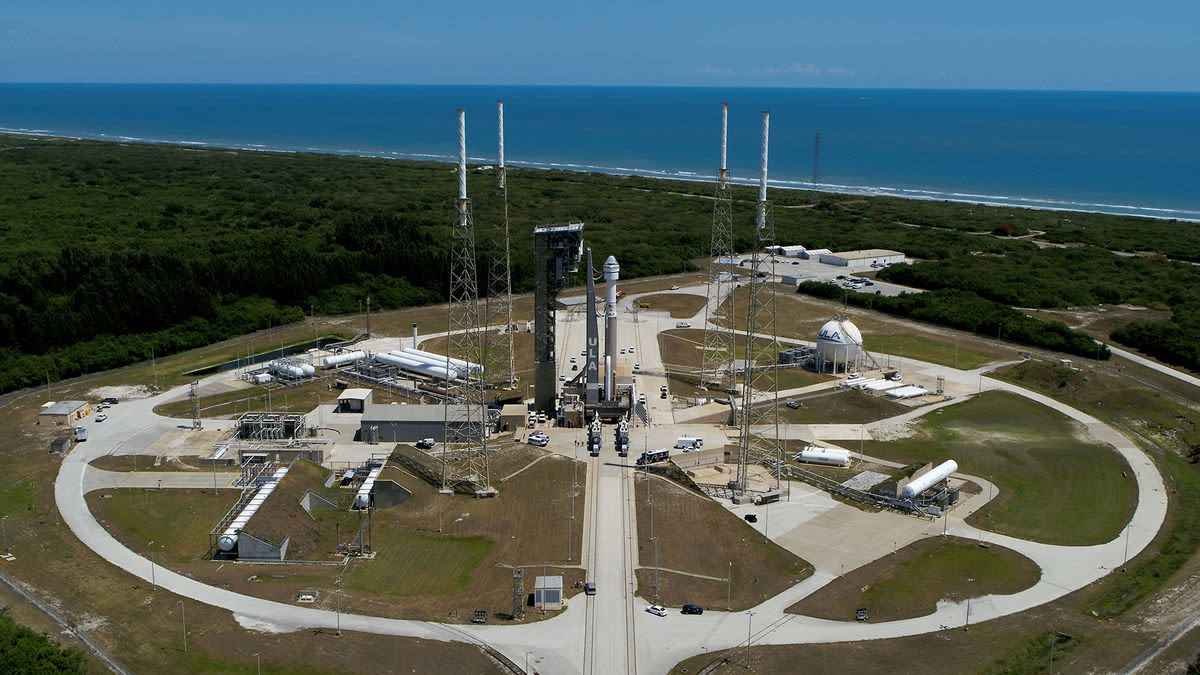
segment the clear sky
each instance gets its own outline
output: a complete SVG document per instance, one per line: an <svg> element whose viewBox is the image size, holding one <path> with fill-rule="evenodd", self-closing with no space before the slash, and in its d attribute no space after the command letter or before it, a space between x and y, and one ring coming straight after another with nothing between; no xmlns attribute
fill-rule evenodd
<svg viewBox="0 0 1200 675"><path fill-rule="evenodd" d="M1200 91L1200 3L1195 0L1008 0L1004 2L875 0L750 2L560 1L429 2L420 0L358 1L258 0L181 2L170 0L9 2L0 16L0 82L236 82L885 87Z"/></svg>

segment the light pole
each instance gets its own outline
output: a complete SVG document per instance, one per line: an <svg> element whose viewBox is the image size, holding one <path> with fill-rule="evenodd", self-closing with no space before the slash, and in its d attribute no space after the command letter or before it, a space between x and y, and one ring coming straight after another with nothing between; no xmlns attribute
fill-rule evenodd
<svg viewBox="0 0 1200 675"><path fill-rule="evenodd" d="M727 583L727 611L731 611L731 589L732 567L732 562L728 560L728 568L726 581Z"/></svg>
<svg viewBox="0 0 1200 675"><path fill-rule="evenodd" d="M7 537L6 526L7 515L2 518L0 518L0 531L3 535L3 544L4 554L7 555L9 554L9 549Z"/></svg>
<svg viewBox="0 0 1200 675"><path fill-rule="evenodd" d="M337 616L337 621L336 625L337 631L336 635L341 636L340 621L340 603L341 591L340 592L341 577L340 576L335 579L336 608Z"/></svg>
<svg viewBox="0 0 1200 675"><path fill-rule="evenodd" d="M1128 561L1128 552L1130 536L1131 527L1132 523L1130 522L1126 527L1126 532L1124 552L1124 558L1122 568L1125 567Z"/></svg>
<svg viewBox="0 0 1200 675"><path fill-rule="evenodd" d="M525 667L524 672L528 675L529 671L529 657L531 653L530 651L525 651Z"/></svg>
<svg viewBox="0 0 1200 675"><path fill-rule="evenodd" d="M259 653L255 653L254 655L256 659L256 674L261 675L261 658Z"/></svg>
<svg viewBox="0 0 1200 675"><path fill-rule="evenodd" d="M755 612L751 611L747 611L746 614L748 617L748 635L746 651L746 664L747 668L750 668L750 650L752 635L752 620Z"/></svg>
<svg viewBox="0 0 1200 675"><path fill-rule="evenodd" d="M156 590L155 569L155 559L153 545L154 547L155 541L151 540L147 543L150 547L151 575L152 587L152 591Z"/></svg>
<svg viewBox="0 0 1200 675"><path fill-rule="evenodd" d="M183 600L179 600L178 603L181 609L182 630L183 644L183 650L186 654L188 650L187 645L186 616L185 606Z"/></svg>

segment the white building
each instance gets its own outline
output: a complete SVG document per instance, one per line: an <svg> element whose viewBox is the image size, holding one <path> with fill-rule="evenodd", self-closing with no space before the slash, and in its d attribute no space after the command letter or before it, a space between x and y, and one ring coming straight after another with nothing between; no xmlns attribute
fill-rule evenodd
<svg viewBox="0 0 1200 675"><path fill-rule="evenodd" d="M893 264L906 262L904 254L898 251L879 249L866 249L822 254L819 259L822 263L849 268L851 270L866 270L882 267Z"/></svg>

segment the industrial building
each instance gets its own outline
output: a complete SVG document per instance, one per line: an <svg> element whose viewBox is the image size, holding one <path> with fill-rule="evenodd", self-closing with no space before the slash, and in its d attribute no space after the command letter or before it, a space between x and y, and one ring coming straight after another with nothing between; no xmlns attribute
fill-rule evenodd
<svg viewBox="0 0 1200 675"><path fill-rule="evenodd" d="M522 404L506 404L501 408L499 430L503 432L513 432L525 428L529 413L526 405Z"/></svg>
<svg viewBox="0 0 1200 675"><path fill-rule="evenodd" d="M86 401L72 400L48 402L41 406L38 419L39 424L46 424L72 426L76 422L88 416L91 412L90 404Z"/></svg>
<svg viewBox="0 0 1200 675"><path fill-rule="evenodd" d="M395 442L413 442L425 438L432 438L439 442L444 439L447 417L451 422L469 419L463 410L446 410L446 406L434 404L367 404L360 422L360 440L370 443ZM450 407L462 408L461 404ZM479 420L479 414L472 417Z"/></svg>
<svg viewBox="0 0 1200 675"><path fill-rule="evenodd" d="M337 412L342 413L361 413L365 411L366 406L373 404L373 390L366 388L350 388L343 391L339 396L337 402Z"/></svg>
<svg viewBox="0 0 1200 675"><path fill-rule="evenodd" d="M820 262L832 265L846 267L851 270L867 270L898 263L905 263L905 254L897 251L881 249L867 249L821 254L819 258Z"/></svg>
<svg viewBox="0 0 1200 675"><path fill-rule="evenodd" d="M534 607L545 610L563 610L563 576L536 576L533 601Z"/></svg>

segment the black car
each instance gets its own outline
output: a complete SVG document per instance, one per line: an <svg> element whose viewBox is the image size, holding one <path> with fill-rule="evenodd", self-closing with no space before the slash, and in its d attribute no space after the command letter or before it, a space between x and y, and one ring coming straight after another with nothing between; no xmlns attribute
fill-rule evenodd
<svg viewBox="0 0 1200 675"><path fill-rule="evenodd" d="M860 608L856 610L855 617L856 621L867 621L869 618L868 610L865 608Z"/></svg>
<svg viewBox="0 0 1200 675"><path fill-rule="evenodd" d="M681 613L687 615L698 615L703 614L703 609L699 606L692 604L684 604L681 609Z"/></svg>
<svg viewBox="0 0 1200 675"><path fill-rule="evenodd" d="M757 514L746 514L744 517L745 521L749 523L757 523Z"/></svg>
<svg viewBox="0 0 1200 675"><path fill-rule="evenodd" d="M112 405L115 405L119 403L118 399L114 397L107 397L102 399L101 403Z"/></svg>

